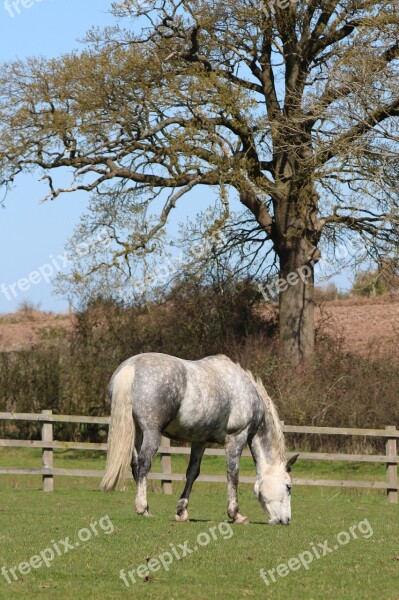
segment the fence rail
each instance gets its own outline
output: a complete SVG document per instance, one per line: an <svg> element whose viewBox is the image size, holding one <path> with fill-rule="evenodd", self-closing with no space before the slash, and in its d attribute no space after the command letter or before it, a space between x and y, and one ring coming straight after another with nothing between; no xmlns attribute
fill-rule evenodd
<svg viewBox="0 0 399 600"><path fill-rule="evenodd" d="M27 421L41 423L42 440L22 440L0 439L0 447L42 448L42 467L37 469L5 468L0 467L0 474L17 475L42 475L44 491L54 491L54 476L103 477L103 471L99 470L66 469L54 467L54 449L105 451L108 446L104 443L70 442L53 440L53 423L97 424L109 425L109 417L98 417L67 415L55 415L50 411L43 411L39 413L20 413L0 412L0 421ZM370 463L381 463L386 465L386 481L369 481L314 479L293 478L296 485L361 488L386 489L389 503L397 503L399 487L397 469L399 458L397 451L397 443L399 432L395 426L387 426L383 429L368 429L301 426L287 425L283 424L284 433L377 437L385 439L385 455L324 453L301 452L300 457L305 460L344 461ZM172 494L172 481L183 481L186 475L172 472L171 455L189 455L190 447L171 447L169 439L163 438L158 453L161 459L161 473L150 473L149 479L161 481L163 493ZM198 481L209 482L226 482L226 476L199 475ZM224 449L208 448L205 454L209 456L224 456ZM240 481L244 483L255 483L255 477L241 476ZM243 456L252 456L248 450L244 450Z"/></svg>

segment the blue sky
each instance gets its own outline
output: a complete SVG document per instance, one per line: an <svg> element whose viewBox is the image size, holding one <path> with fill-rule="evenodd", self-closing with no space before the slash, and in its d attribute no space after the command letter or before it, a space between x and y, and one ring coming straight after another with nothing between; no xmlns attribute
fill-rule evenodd
<svg viewBox="0 0 399 600"><path fill-rule="evenodd" d="M0 312L10 312L18 308L23 301L28 301L40 306L44 310L63 311L68 309L65 299L54 296L51 283L42 282L31 285L23 292L12 285L42 268L53 260L64 253L64 247L88 202L88 196L84 193L67 194L47 203L40 203L41 198L48 192L43 182L38 181L38 176L27 175L17 180L13 190L7 195L4 209L0 208L0 254L2 258L0 267ZM0 63L30 55L51 57L80 47L78 40L92 26L102 26L112 23L113 17L109 14L110 0L0 0L0 33L2 41L0 53ZM338 286L344 288L348 286L348 278L344 275L336 279ZM206 201L203 197L196 200Z"/></svg>
<svg viewBox="0 0 399 600"><path fill-rule="evenodd" d="M64 252L64 247L87 203L88 195L82 194L63 195L54 202L38 203L46 193L46 186L31 174L18 180L14 189L7 196L4 209L0 209L0 283L7 285L9 301L4 293L0 293L0 312L9 312L15 310L23 300L40 304L42 309L60 311L68 309L65 301L52 295L52 285L45 282L31 286L26 292L19 291L15 299L11 285L51 261L51 257L56 257ZM4 0L0 0L0 34L2 41L0 53L0 61L4 62L17 58L23 58L30 55L55 56L72 50L80 45L76 40L82 37L91 26L109 24L113 17L109 14L110 0L24 0L25 9L20 1L11 1L7 10Z"/></svg>

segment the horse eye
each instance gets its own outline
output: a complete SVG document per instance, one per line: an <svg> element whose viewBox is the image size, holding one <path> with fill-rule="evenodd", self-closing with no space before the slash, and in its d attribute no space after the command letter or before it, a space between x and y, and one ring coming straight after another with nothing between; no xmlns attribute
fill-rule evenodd
<svg viewBox="0 0 399 600"><path fill-rule="evenodd" d="M291 484L287 484L286 487L289 494L291 494L292 485Z"/></svg>

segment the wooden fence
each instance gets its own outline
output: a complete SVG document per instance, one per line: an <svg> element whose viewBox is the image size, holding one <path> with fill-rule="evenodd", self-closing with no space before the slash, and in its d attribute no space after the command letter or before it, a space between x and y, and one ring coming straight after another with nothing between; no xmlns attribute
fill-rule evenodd
<svg viewBox="0 0 399 600"><path fill-rule="evenodd" d="M43 477L43 491L54 491L54 476L96 477L103 477L103 471L97 470L67 469L54 467L53 449L90 450L106 451L106 443L93 443L54 441L53 436L53 423L99 424L109 425L109 417L101 417L54 415L51 410L43 410L40 414L22 413L0 413L0 420L13 421L28 421L41 423L42 439L37 441L0 439L0 447L42 448L42 466L36 469L22 468L0 468L0 474L30 475L37 474ZM380 463L386 464L386 481L327 480L323 479L293 479L296 485L386 489L389 503L398 503L398 483L397 466L399 462L397 451L397 441L399 433L395 426L387 426L383 429L362 429L284 425L284 433L372 437L385 438L385 455L379 455L301 452L300 458L306 460L341 461ZM161 460L161 473L150 473L149 479L161 480L163 493L172 494L172 482L184 480L185 474L173 473L171 459L172 454L188 455L191 449L187 447L171 447L169 439L163 438L159 452ZM199 475L198 481L211 482L226 482L226 476ZM224 450L211 448L206 450L206 454L215 456L224 455ZM241 476L240 481L244 483L255 483L255 477ZM244 449L243 456L250 456L250 452Z"/></svg>

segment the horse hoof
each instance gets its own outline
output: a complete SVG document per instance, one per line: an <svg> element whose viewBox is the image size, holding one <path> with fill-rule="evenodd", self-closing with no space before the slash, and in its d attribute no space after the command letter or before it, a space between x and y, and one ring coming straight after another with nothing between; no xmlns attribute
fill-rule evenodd
<svg viewBox="0 0 399 600"><path fill-rule="evenodd" d="M153 517L153 514L148 511L150 510L145 509L144 511L142 510L137 510L136 508L136 514L140 516L149 517Z"/></svg>
<svg viewBox="0 0 399 600"><path fill-rule="evenodd" d="M184 510L181 514L176 514L175 517L176 522L189 522L188 510Z"/></svg>
<svg viewBox="0 0 399 600"><path fill-rule="evenodd" d="M234 519L233 524L241 525L240 524L244 525L248 525L249 524L249 520L246 516L242 515L239 515Z"/></svg>

